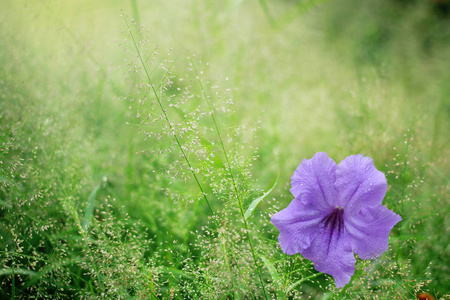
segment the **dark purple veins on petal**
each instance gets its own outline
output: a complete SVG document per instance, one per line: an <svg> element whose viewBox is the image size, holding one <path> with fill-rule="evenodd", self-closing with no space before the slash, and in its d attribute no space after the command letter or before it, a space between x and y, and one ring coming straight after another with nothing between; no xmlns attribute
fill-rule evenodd
<svg viewBox="0 0 450 300"><path fill-rule="evenodd" d="M324 218L322 222L323 226L324 227L327 234L329 234L329 239L328 248L330 247L332 236L336 233L339 239L339 237L344 227L343 220L343 209L339 207L333 209L330 214L329 214Z"/></svg>

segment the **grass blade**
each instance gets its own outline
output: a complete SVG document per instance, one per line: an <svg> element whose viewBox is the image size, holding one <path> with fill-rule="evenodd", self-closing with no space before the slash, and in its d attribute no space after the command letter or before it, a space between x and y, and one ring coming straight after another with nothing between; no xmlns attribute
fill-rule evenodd
<svg viewBox="0 0 450 300"><path fill-rule="evenodd" d="M323 274L325 274L320 272L303 278L290 285L287 291L285 292L289 293L292 290L298 285L303 282L314 278Z"/></svg>
<svg viewBox="0 0 450 300"><path fill-rule="evenodd" d="M260 255L260 257L264 263L270 274L272 278L272 281L278 286L280 282L280 278L276 269L272 263L266 257L262 255Z"/></svg>
<svg viewBox="0 0 450 300"><path fill-rule="evenodd" d="M276 23L274 19L271 14L267 4L265 0L259 0L259 3L269 23L272 28L274 28L276 27Z"/></svg>
<svg viewBox="0 0 450 300"><path fill-rule="evenodd" d="M282 287L282 282L278 273L275 267L272 262L262 255L260 255L260 257L268 271L276 288L277 299L284 299L285 295L284 291Z"/></svg>
<svg viewBox="0 0 450 300"><path fill-rule="evenodd" d="M247 219L253 212L257 206L266 196L270 194L270 193L275 187L277 185L279 176L278 175L275 181L275 182L271 188L261 196L254 200L252 202L245 213L245 218Z"/></svg>
<svg viewBox="0 0 450 300"><path fill-rule="evenodd" d="M91 193L89 197L88 203L84 216L82 224L82 228L86 231L88 229L93 217L94 207L95 198L98 191L101 185L102 184L98 184Z"/></svg>

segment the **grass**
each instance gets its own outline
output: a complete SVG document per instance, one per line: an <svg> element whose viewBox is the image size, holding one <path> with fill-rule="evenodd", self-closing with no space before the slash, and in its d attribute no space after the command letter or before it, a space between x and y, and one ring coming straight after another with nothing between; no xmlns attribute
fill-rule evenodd
<svg viewBox="0 0 450 300"><path fill-rule="evenodd" d="M0 72L0 298L179 299L412 299L423 290L438 299L450 299L448 191L449 167L449 18L442 5L431 2L382 1L377 3L341 1L194 1L148 2L138 0L118 2L3 1L0 5L1 41ZM357 260L356 271L349 286L336 290L332 277L315 271L311 262L300 255L283 255L277 240L278 231L270 222L270 216L290 203L290 177L300 161L319 151L325 151L338 162L356 152L372 157L378 169L386 173L389 188L383 204L401 215L403 220L391 231L389 251L374 261Z"/></svg>

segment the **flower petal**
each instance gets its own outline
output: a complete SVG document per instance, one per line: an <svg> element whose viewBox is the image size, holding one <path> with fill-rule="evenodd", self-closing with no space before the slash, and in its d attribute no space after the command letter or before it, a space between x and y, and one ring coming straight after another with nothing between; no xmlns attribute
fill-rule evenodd
<svg viewBox="0 0 450 300"><path fill-rule="evenodd" d="M370 259L380 255L388 249L388 236L390 231L401 219L401 217L392 211L381 205L363 208L359 213L353 214L352 213L346 214L344 209L344 227L349 239L353 251L362 259Z"/></svg>
<svg viewBox="0 0 450 300"><path fill-rule="evenodd" d="M347 211L350 210L358 212L363 208L381 204L387 189L387 182L384 174L376 169L371 158L361 155L350 155L337 166L335 187L338 192L338 205L345 208Z"/></svg>
<svg viewBox="0 0 450 300"><path fill-rule="evenodd" d="M292 255L299 253L310 245L311 239L315 232L319 230L319 224L327 214L310 206L306 206L298 199L294 199L289 205L288 207L273 215L271 221L278 229L280 232L279 238L279 243L284 253Z"/></svg>
<svg viewBox="0 0 450 300"><path fill-rule="evenodd" d="M329 210L330 208L335 206L335 202L337 198L337 193L334 185L335 179L336 163L324 152L318 152L309 160L305 158L295 171L291 179L292 188L290 190L296 199L301 195L301 201L306 204L310 204L317 208L324 210Z"/></svg>
<svg viewBox="0 0 450 300"><path fill-rule="evenodd" d="M301 253L304 257L311 260L314 264L315 269L320 272L330 274L335 280L336 287L340 288L349 283L352 276L355 270L355 261L356 261L344 230L339 231L331 228L322 228L322 232L316 232L315 236L312 241L309 247Z"/></svg>

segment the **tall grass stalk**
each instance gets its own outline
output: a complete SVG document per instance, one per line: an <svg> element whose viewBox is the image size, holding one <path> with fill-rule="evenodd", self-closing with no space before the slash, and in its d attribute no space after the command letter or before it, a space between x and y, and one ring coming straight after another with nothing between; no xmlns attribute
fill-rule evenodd
<svg viewBox="0 0 450 300"><path fill-rule="evenodd" d="M258 275L263 292L266 299L267 299L267 295L261 273L260 267L254 247L250 230L244 210L242 197L236 182L236 180L232 170L229 158L224 144L223 139L218 126L216 120L213 109L212 109L207 96L200 77L194 64L191 59L191 65L195 73L196 77L201 89L203 97L206 103L211 117L214 124L214 127L220 141L221 147L224 154L225 159L226 163L226 169L228 169L234 190L237 196L239 212L242 218L251 249L254 262L257 269Z"/></svg>
<svg viewBox="0 0 450 300"><path fill-rule="evenodd" d="M138 57L146 75L146 77L156 99L167 123L173 136L180 151L184 159L187 164L192 175L197 185L200 190L202 195L210 210L213 217L215 217L215 213L202 187L186 154L176 133L162 104L149 73L146 65L142 57L141 52L137 44L133 33L124 15L122 15L123 18L131 38L136 51L137 51Z"/></svg>
<svg viewBox="0 0 450 300"><path fill-rule="evenodd" d="M265 299L268 299L267 294L262 276L261 268L259 264L250 228L244 210L244 200L237 184L235 175L232 170L232 165L225 146L216 118L201 80L193 62L191 59L191 64L201 89L202 95L206 103L208 111L214 124L214 129L220 142L220 146L224 154L225 162L225 169L229 174L231 180L232 188L236 194L238 209L242 219L247 237L251 250L254 265L255 265L263 294ZM133 46L137 53L137 56L145 74L145 80L150 87L161 111L164 119L188 168L196 183L203 197L209 208L217 226L219 225L216 215L204 190L184 149L181 140L177 134L169 117L162 103L146 65L144 61L143 56L139 48L138 43L126 18L122 16L133 44ZM227 268L231 271L231 268L228 262L228 251L225 246ZM234 291L234 278L232 278L233 286Z"/></svg>

